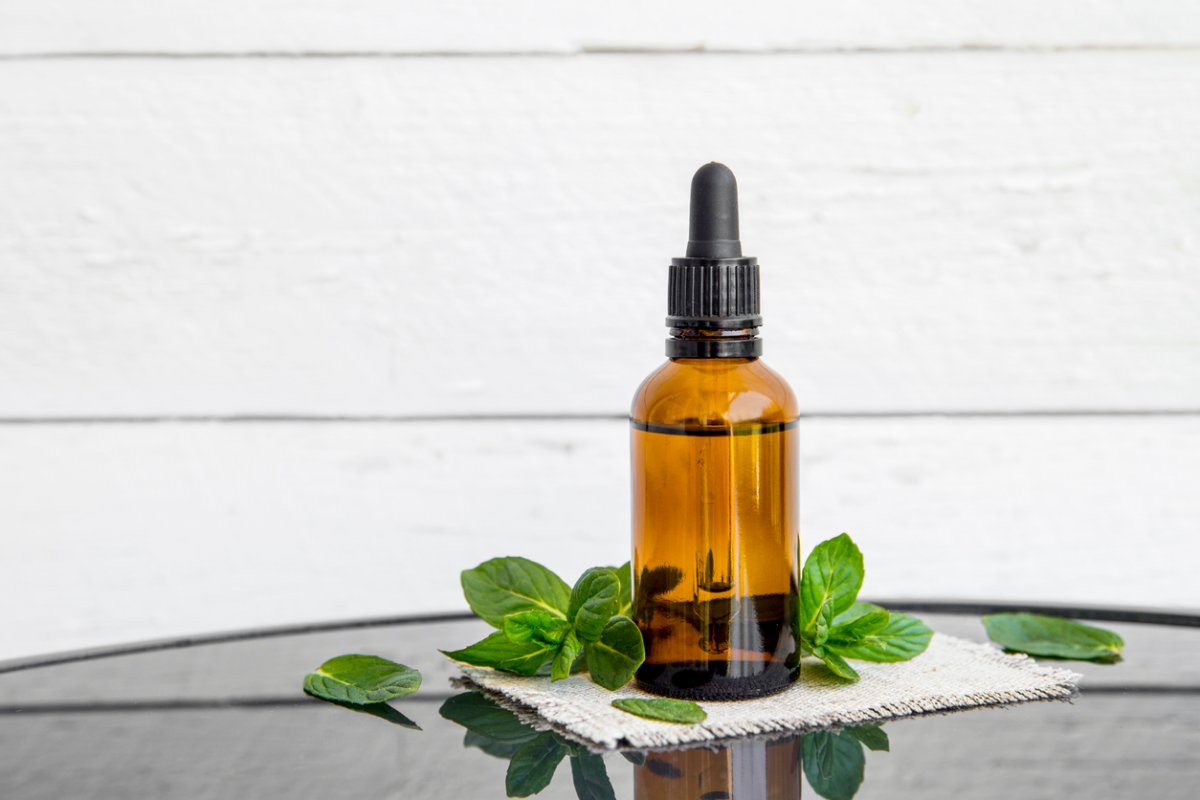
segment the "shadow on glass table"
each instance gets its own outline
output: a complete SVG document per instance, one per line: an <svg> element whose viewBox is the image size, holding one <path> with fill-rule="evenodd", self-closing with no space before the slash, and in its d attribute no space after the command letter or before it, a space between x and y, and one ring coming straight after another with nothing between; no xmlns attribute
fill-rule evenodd
<svg viewBox="0 0 1200 800"><path fill-rule="evenodd" d="M918 611L937 631L985 642L977 614L993 610L1036 610L1107 622L1126 639L1124 662L1114 665L1071 663L1084 676L1081 693L1070 702L1043 702L892 721L886 724L772 739L740 740L677 751L598 753L553 732L536 730L484 696L452 686L456 671L436 650L480 637L488 628L466 614L363 621L192 638L0 664L0 795L6 798L181 798L276 797L497 798L534 795L543 798L690 798L702 800L811 797L922 798L1192 798L1200 775L1200 616L1132 611L884 601L888 606ZM357 713L303 695L300 682L312 667L341 652L369 652L411 664L426 676L420 693L395 702L391 712Z"/></svg>

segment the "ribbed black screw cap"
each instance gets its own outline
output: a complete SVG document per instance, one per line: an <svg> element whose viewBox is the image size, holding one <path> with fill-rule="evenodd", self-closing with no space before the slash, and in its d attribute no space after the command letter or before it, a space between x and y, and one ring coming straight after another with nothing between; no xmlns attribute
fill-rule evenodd
<svg viewBox="0 0 1200 800"><path fill-rule="evenodd" d="M723 164L712 162L700 167L692 178L689 235L685 257L673 259L669 270L668 327L719 330L754 328L761 324L759 289L759 271L756 259L742 255L739 229L737 183L733 172Z"/></svg>

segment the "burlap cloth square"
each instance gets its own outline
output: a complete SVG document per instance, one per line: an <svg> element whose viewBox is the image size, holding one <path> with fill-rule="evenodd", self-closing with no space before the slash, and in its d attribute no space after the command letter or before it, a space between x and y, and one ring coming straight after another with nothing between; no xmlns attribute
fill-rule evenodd
<svg viewBox="0 0 1200 800"><path fill-rule="evenodd" d="M460 664L462 671L474 684L536 714L550 726L604 748L658 748L742 736L795 732L905 717L910 715L1072 696L1080 676L1072 671L1039 664L1027 656L1006 654L995 647L936 633L925 653L910 661L890 664L852 662L862 679L853 685L836 681L818 661L804 661L799 681L784 692L764 698L732 702L701 702L709 717L698 725L679 725L640 718L610 707L611 700L622 697L652 697L630 685L612 693L591 682L584 674L553 683L546 677L522 677Z"/></svg>

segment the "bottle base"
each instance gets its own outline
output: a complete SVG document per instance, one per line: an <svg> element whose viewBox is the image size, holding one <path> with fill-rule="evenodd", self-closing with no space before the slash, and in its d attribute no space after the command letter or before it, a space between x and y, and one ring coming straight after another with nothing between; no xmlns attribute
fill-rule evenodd
<svg viewBox="0 0 1200 800"><path fill-rule="evenodd" d="M645 664L637 672L636 683L639 688L650 693L679 699L717 701L742 700L772 695L786 690L799 677L799 667L789 667L781 662L772 662L765 665L761 662L715 662L708 666L691 663L669 664Z"/></svg>

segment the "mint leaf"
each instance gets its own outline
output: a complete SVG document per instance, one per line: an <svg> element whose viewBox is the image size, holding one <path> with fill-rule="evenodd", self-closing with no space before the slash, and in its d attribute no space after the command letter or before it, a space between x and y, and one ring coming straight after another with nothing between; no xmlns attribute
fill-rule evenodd
<svg viewBox="0 0 1200 800"><path fill-rule="evenodd" d="M910 659L926 650L933 632L917 618L898 612L890 612L885 626L859 638L842 637L836 627L826 645L826 649L831 650L843 657L876 662L896 662Z"/></svg>
<svg viewBox="0 0 1200 800"><path fill-rule="evenodd" d="M889 611L873 604L861 602L856 602L846 611L836 617L833 621L833 626L830 634L832 638L844 640L857 640L885 628L888 624L890 617Z"/></svg>
<svg viewBox="0 0 1200 800"><path fill-rule="evenodd" d="M461 572L461 581L466 599L472 611L494 627L501 628L505 617L516 612L539 609L566 621L571 588L554 573L540 564L521 557L504 557L487 560L473 569Z"/></svg>
<svg viewBox="0 0 1200 800"><path fill-rule="evenodd" d="M570 761L574 786L578 800L616 800L615 793L607 772L602 755L585 750L581 750L579 753L572 755Z"/></svg>
<svg viewBox="0 0 1200 800"><path fill-rule="evenodd" d="M861 743L846 733L816 732L804 735L802 746L802 756L804 773L810 785L816 793L827 800L852 800L862 783L865 770L865 757Z"/></svg>
<svg viewBox="0 0 1200 800"><path fill-rule="evenodd" d="M696 724L704 721L707 717L706 712L697 704L690 701L662 698L651 699L633 698L624 698L611 701L612 706L631 714L650 719L681 724Z"/></svg>
<svg viewBox="0 0 1200 800"><path fill-rule="evenodd" d="M594 682L610 690L615 690L626 684L645 659L644 645L640 631L630 618L616 615L606 625L599 640L587 644L585 649L589 671Z"/></svg>
<svg viewBox="0 0 1200 800"><path fill-rule="evenodd" d="M623 616L630 616L632 612L632 573L631 562L627 561L621 566L612 568L618 577L620 586L620 600L618 609L616 613Z"/></svg>
<svg viewBox="0 0 1200 800"><path fill-rule="evenodd" d="M567 749L556 735L550 732L540 734L520 747L513 755L506 774L506 789L508 797L528 797L545 789L551 781L558 765L567 753Z"/></svg>
<svg viewBox="0 0 1200 800"><path fill-rule="evenodd" d="M1058 617L1024 613L1002 613L982 616L982 621L990 639L1010 650L1038 656L1079 660L1110 660L1119 656L1124 646L1123 638L1111 631Z"/></svg>
<svg viewBox="0 0 1200 800"><path fill-rule="evenodd" d="M450 697L441 706L439 712L442 717L466 728L470 732L497 743L506 744L522 744L531 740L537 736L538 732L523 723L510 711L500 706L481 692L468 692Z"/></svg>
<svg viewBox="0 0 1200 800"><path fill-rule="evenodd" d="M819 646L814 648L813 654L820 658L829 670L837 677L852 682L859 680L859 674L837 653L826 647Z"/></svg>
<svg viewBox="0 0 1200 800"><path fill-rule="evenodd" d="M886 752L890 750L890 742L887 734L879 724L867 724L844 729L843 733L853 737L872 751L882 751Z"/></svg>
<svg viewBox="0 0 1200 800"><path fill-rule="evenodd" d="M511 642L518 643L534 642L556 646L563 640L571 626L567 621L540 608L507 615L503 620L502 629L504 634Z"/></svg>
<svg viewBox="0 0 1200 800"><path fill-rule="evenodd" d="M617 613L620 603L620 583L616 572L609 568L591 568L583 573L570 594L567 618L573 623L575 633L581 641L589 642L597 641L609 619Z"/></svg>
<svg viewBox="0 0 1200 800"><path fill-rule="evenodd" d="M307 676L304 681L305 691L324 699L359 705L385 702L412 694L421 686L421 676L418 670L377 656L352 654L335 657L327 661Z"/></svg>
<svg viewBox="0 0 1200 800"><path fill-rule="evenodd" d="M558 647L534 641L521 643L510 641L502 631L497 631L480 641L466 648L455 651L440 651L450 658L473 665L489 667L526 676L535 675L545 663L556 651Z"/></svg>
<svg viewBox="0 0 1200 800"><path fill-rule="evenodd" d="M579 639L574 631L570 631L565 637L553 659L551 673L551 681L558 681L566 678L571 674L574 663L583 649L583 644Z"/></svg>
<svg viewBox="0 0 1200 800"><path fill-rule="evenodd" d="M830 610L824 612L835 617L849 609L854 602L861 587L864 575L862 554L847 534L843 534L818 544L810 554L803 567L801 590L801 620L800 629L805 636L812 637L816 635L818 621L827 606Z"/></svg>

